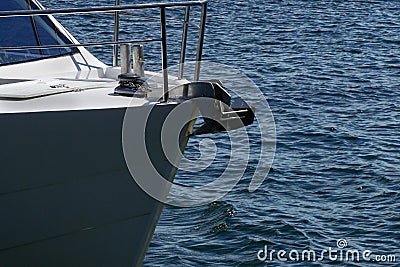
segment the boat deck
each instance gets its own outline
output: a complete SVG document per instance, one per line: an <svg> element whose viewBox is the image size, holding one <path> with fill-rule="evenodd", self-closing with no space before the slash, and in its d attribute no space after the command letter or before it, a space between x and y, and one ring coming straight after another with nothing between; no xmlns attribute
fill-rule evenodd
<svg viewBox="0 0 400 267"><path fill-rule="evenodd" d="M65 78L43 79L36 79L10 82L5 80L3 84L0 78L0 114L35 112L64 111L69 110L85 110L108 109L141 106L157 102L162 94L162 77L154 73L147 73L146 76L150 77L150 87L152 91L147 98L128 97L119 95L114 93L114 89L118 86L118 81L109 78L87 79L73 79ZM171 87L187 82L186 80L178 80L172 77L169 81Z"/></svg>

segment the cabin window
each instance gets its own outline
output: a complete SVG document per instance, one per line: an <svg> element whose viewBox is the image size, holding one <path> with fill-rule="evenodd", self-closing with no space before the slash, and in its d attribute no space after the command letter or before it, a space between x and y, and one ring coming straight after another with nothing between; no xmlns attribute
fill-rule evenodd
<svg viewBox="0 0 400 267"><path fill-rule="evenodd" d="M30 16L28 17L4 17L0 18L0 48L5 48L25 46L39 46L43 48L37 49L9 50L0 49L0 65L4 65L39 59L64 55L77 52L77 48L46 48L41 46L56 45L63 45L72 43L54 24L48 16ZM0 0L0 11L31 10L35 10L39 9L38 5L33 0Z"/></svg>

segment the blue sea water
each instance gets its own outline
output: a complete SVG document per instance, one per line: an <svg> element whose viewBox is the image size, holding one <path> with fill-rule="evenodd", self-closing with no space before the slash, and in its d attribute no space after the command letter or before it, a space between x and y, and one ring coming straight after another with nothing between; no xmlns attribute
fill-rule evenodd
<svg viewBox="0 0 400 267"><path fill-rule="evenodd" d="M245 1L215 0L209 2L208 21L205 39L204 59L232 66L247 74L262 91L268 101L275 119L277 139L276 153L270 174L258 191L250 193L247 189L256 161L252 161L242 181L225 197L208 205L192 208L165 207L144 262L145 266L358 266L400 266L400 34L400 1L349 1L251 0ZM362 251L371 250L374 255L396 255L396 262L389 263L367 262L360 257L360 261L341 261L328 259L314 262L273 260L260 262L256 254L267 246L269 250L311 250L338 249L337 242L340 238L347 242L347 248ZM81 42L106 40L112 30L105 17L91 16L79 21L68 15L59 18ZM219 158L205 174L178 172L177 177L187 183L218 175L225 166L225 159L229 154L228 148L219 149ZM48 7L85 6L83 1L46 1L41 2ZM91 51L109 63L111 58L103 56L110 49L96 48ZM196 154L199 138L192 138L187 150ZM150 52L157 47L145 47L149 61L147 67L152 67ZM135 34L148 34L144 28L135 28ZM180 38L172 36L169 43L178 45ZM220 143L228 142L225 135L218 135ZM101 0L96 5L112 4L113 1ZM263 110L258 110L258 116L263 116ZM140 3L126 0L121 3Z"/></svg>

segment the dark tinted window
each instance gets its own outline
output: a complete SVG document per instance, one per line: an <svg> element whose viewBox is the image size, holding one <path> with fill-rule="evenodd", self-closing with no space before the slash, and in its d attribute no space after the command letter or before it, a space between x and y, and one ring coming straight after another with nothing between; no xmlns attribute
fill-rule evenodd
<svg viewBox="0 0 400 267"><path fill-rule="evenodd" d="M55 26L47 16L37 16L33 17L16 17L0 18L0 47L36 46L49 45L62 45L71 43ZM8 64L42 58L62 55L78 51L74 48L54 48L50 49L40 49L18 50L0 50L0 65ZM38 9L38 6L31 0L0 0L0 12L3 11Z"/></svg>

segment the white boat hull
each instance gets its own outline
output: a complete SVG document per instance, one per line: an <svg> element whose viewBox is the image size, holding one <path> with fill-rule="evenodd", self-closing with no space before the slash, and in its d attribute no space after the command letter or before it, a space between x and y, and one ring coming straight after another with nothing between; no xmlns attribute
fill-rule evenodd
<svg viewBox="0 0 400 267"><path fill-rule="evenodd" d="M2 127L0 134L2 167L0 171L0 210L2 211L0 249L0 262L3 266L134 266L142 262L163 205L142 191L131 176L124 158L122 146L122 127L125 108L111 109L2 114L0 120ZM154 114L148 122L151 129L146 142L151 142L150 156L160 174L167 179L172 179L176 170L165 158L161 150L159 136L163 120L176 104L135 107L139 116L154 106ZM187 136L183 134L180 138L181 145L186 145ZM137 123L143 123L143 119L138 117ZM139 124L137 129L144 128Z"/></svg>

